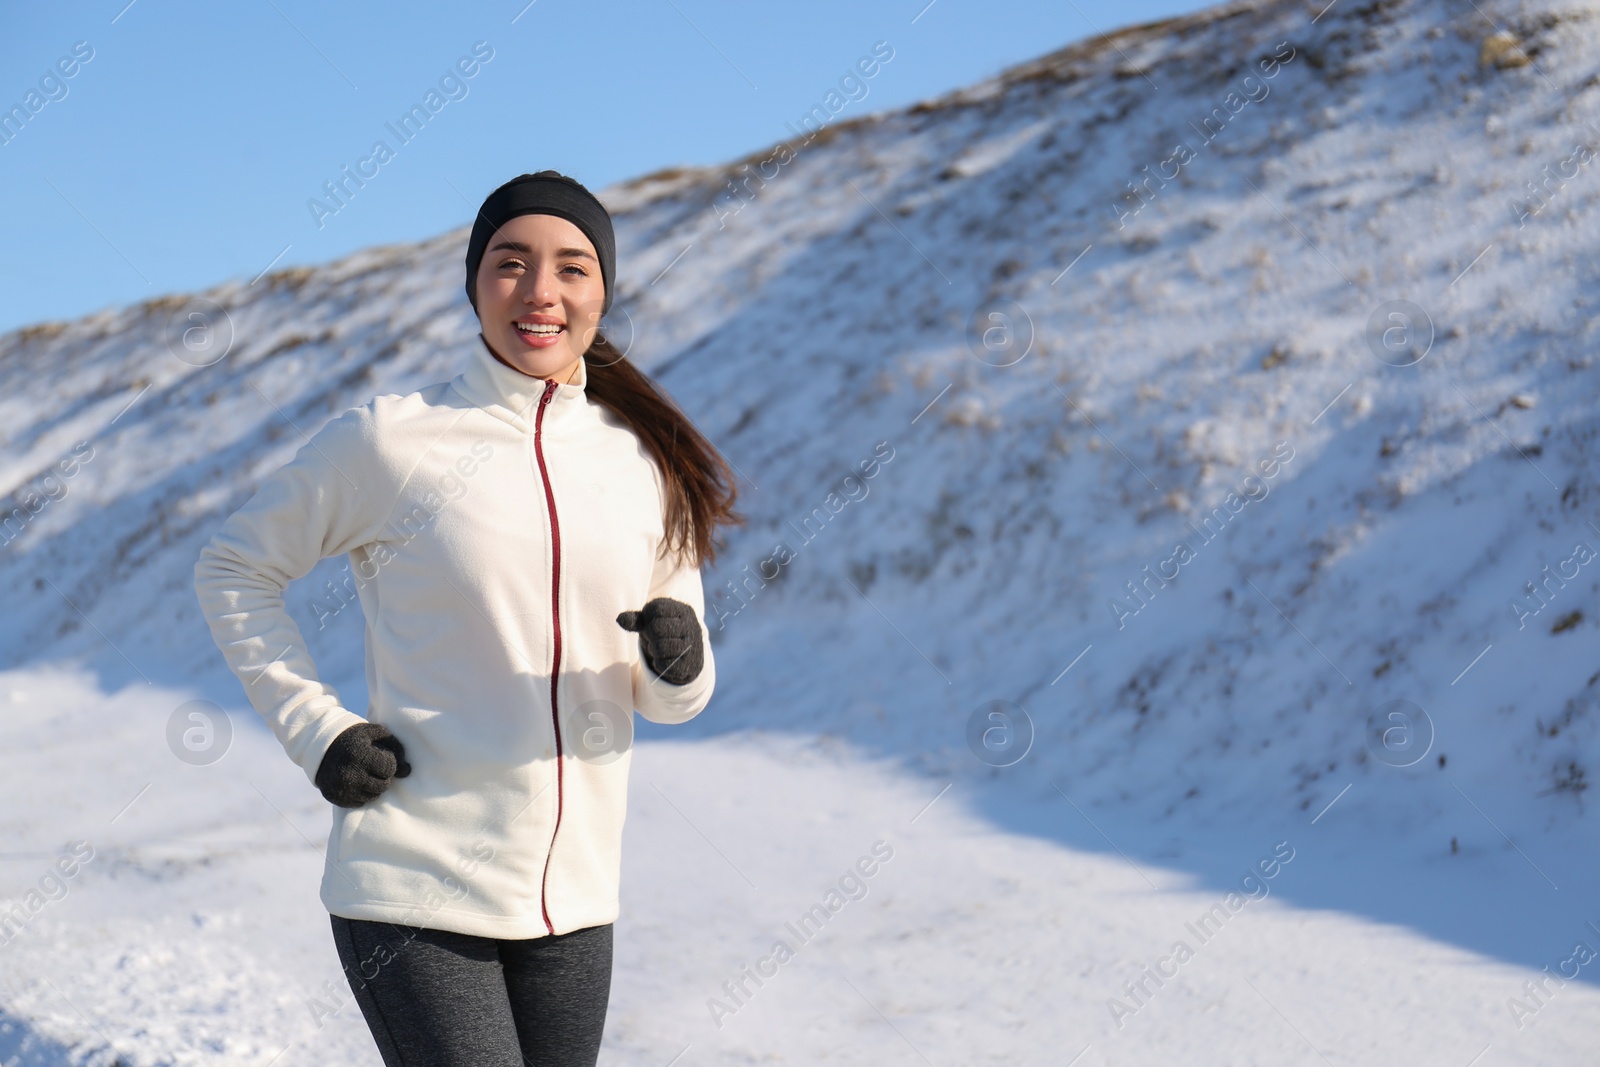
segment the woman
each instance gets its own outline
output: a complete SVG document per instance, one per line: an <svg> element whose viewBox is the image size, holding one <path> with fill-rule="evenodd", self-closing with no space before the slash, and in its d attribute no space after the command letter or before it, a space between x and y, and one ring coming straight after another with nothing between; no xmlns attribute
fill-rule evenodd
<svg viewBox="0 0 1600 1067"><path fill-rule="evenodd" d="M347 977L386 1064L594 1065L609 995L613 922L618 915L619 852L632 747L632 710L660 723L684 722L707 706L715 681L699 566L715 557L715 526L742 523L727 464L674 406L597 331L614 293L614 236L608 212L581 184L551 170L520 176L491 193L476 217L466 253L466 292L482 327L471 363L460 376L407 395L382 395L333 419L220 528L195 565L195 588L217 644L289 755L335 807L321 891ZM355 715L319 677L281 593L325 556L348 553L366 623L367 716Z"/></svg>

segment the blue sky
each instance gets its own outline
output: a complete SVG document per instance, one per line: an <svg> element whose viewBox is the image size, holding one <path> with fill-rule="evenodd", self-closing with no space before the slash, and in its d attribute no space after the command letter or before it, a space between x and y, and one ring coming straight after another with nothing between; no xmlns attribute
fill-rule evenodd
<svg viewBox="0 0 1600 1067"><path fill-rule="evenodd" d="M154 0L11 6L0 45L0 111L32 104L27 120L0 127L0 331L257 275L266 268L321 263L369 245L422 239L467 222L487 191L517 173L553 167L595 188L670 165L719 163L773 143L880 41L894 52L840 118L909 105L1101 31L1205 7L1190 0L907 0L754 5L721 0L511 0L443 5L411 2L318 4L305 0L239 0L227 4ZM437 112L405 143L388 128L432 89ZM369 175L340 205L323 190L347 168ZM393 153L372 155L380 139Z"/></svg>

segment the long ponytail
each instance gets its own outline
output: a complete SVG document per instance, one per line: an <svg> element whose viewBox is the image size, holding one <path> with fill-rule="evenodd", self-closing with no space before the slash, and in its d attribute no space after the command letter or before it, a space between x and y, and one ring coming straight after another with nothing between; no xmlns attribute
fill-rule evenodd
<svg viewBox="0 0 1600 1067"><path fill-rule="evenodd" d="M637 368L598 330L585 356L587 379L585 392L611 411L634 432L661 470L666 490L664 539L670 551L684 553L697 567L716 561L718 525L745 526L746 516L732 509L738 495L732 470L726 460L648 375Z"/></svg>

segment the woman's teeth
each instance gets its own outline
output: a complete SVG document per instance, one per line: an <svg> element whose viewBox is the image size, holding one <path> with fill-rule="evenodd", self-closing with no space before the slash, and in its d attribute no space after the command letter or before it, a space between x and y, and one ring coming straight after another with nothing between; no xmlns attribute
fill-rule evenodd
<svg viewBox="0 0 1600 1067"><path fill-rule="evenodd" d="M543 335L552 335L558 333L563 328L559 325L515 323L516 328L522 332Z"/></svg>

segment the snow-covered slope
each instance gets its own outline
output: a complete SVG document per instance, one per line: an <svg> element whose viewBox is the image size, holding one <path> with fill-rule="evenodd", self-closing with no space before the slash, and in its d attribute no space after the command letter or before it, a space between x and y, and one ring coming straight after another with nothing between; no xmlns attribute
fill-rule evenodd
<svg viewBox="0 0 1600 1067"><path fill-rule="evenodd" d="M1355 843L1322 877L1285 881L1279 901L1350 912L1538 971L1589 939L1597 838L1584 795L1598 756L1600 505L1592 443L1600 417L1600 370L1591 351L1600 173L1600 6L1575 0L1466 5L1346 0L1335 5L1249 2L1086 41L935 101L829 126L817 137L719 168L673 170L601 191L618 224L617 333L740 470L745 515L706 580L718 619L719 695L675 740L812 739L956 793L1003 831L1226 885L1274 840L1342 833ZM202 541L325 420L350 405L454 376L476 337L460 281L465 229L429 240L0 337L0 399L10 506L38 504L0 553L5 668L81 661L108 694L147 683L249 711L196 612L189 571ZM345 564L327 560L290 595L326 677L361 707L360 614L327 594ZM1011 766L990 767L974 753L992 701L1005 701L1028 744ZM7 827L42 854L78 830L11 810ZM1515 981L1461 1015L1505 1021ZM1178 846L1233 827L1232 852ZM1381 879L1407 861L1416 881Z"/></svg>

